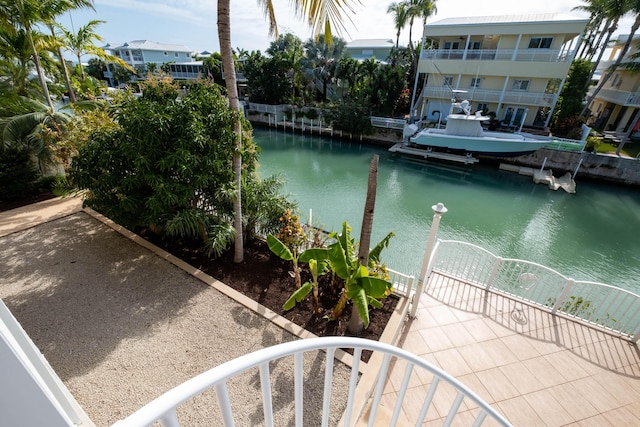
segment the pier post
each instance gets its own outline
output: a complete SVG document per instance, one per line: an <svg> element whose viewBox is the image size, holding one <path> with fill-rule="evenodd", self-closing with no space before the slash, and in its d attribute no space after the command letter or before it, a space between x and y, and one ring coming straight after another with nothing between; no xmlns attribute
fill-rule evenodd
<svg viewBox="0 0 640 427"><path fill-rule="evenodd" d="M441 216L449 210L442 203L438 203L432 207L434 214L425 252L423 260L420 274L418 277L417 289L414 295L410 315L411 318L416 318L419 301L423 293L427 278L425 277L429 266L434 245L439 226Z"/></svg>

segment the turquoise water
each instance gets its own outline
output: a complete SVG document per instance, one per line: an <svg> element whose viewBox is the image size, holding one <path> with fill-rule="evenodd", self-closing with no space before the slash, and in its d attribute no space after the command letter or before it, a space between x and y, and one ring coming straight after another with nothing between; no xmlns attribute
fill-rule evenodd
<svg viewBox="0 0 640 427"><path fill-rule="evenodd" d="M542 185L533 183L531 178L483 165L464 166L435 161L427 163L391 154L384 149L358 143L265 129L255 129L255 140L262 149L260 160L260 172L262 176L278 174L285 178L287 191L298 204L302 220L307 220L311 208L314 223L329 230L339 230L343 221L350 223L357 240L361 224L370 162L373 154L379 154L378 185L372 244L376 243L390 232L396 233L389 246L383 253L383 259L389 267L407 274L418 275L433 215L432 205L442 201L449 210L442 218L438 238L471 242L505 258L518 258L540 263L577 280L588 280L610 284L640 293L640 190L577 179L577 194L567 194L563 190L553 191Z"/></svg>

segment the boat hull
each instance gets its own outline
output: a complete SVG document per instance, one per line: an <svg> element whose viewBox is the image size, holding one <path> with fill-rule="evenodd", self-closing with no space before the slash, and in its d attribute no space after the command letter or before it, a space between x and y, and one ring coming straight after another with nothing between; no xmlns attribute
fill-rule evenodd
<svg viewBox="0 0 640 427"><path fill-rule="evenodd" d="M518 156L533 152L549 144L552 140L543 138L528 137L522 134L513 134L497 132L485 132L481 137L471 137L447 134L446 135L445 130L433 129L427 129L418 133L414 136L410 138L410 142L419 146L431 147L439 149L448 150L492 156L504 157L509 156Z"/></svg>

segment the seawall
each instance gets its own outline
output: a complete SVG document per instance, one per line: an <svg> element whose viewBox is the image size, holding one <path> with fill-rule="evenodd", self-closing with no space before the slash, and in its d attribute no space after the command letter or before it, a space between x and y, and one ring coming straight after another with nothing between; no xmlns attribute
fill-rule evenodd
<svg viewBox="0 0 640 427"><path fill-rule="evenodd" d="M580 163L575 179L584 178L616 184L640 187L640 159L624 157L608 154L580 153L542 148L531 154L515 157L502 158L478 156L482 163L507 163L535 168L539 168L544 164L544 168L553 170L555 175L561 175L567 172L574 173ZM395 144L402 141L402 131L386 129L378 129L373 135L357 136L316 128L312 130L308 127L303 130L299 123L294 124L288 123L286 127L280 125L278 129L293 132L298 132L333 138L340 138L348 141L365 143L390 148ZM264 120L248 117L254 126L271 127Z"/></svg>

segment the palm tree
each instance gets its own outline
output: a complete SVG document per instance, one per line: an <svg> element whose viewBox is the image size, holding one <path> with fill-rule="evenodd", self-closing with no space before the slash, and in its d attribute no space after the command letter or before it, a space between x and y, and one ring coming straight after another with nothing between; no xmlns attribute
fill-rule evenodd
<svg viewBox="0 0 640 427"><path fill-rule="evenodd" d="M32 58L41 87L44 98L49 108L53 111L54 107L48 88L40 60L39 54L34 41L34 25L41 20L42 14L42 3L38 0L0 0L0 24L18 29L23 29L31 51Z"/></svg>
<svg viewBox="0 0 640 427"><path fill-rule="evenodd" d="M406 3L409 25L409 47L414 55L415 57L415 50L412 41L412 27L415 18L422 18L423 22L423 28L426 23L426 19L436 13L435 1L429 0L408 0Z"/></svg>
<svg viewBox="0 0 640 427"><path fill-rule="evenodd" d="M16 30L12 28L0 27L0 74L7 79L4 83L7 89L13 93L22 96L28 96L30 93L30 84L29 75L33 68L31 49L26 37L26 32L22 29Z"/></svg>
<svg viewBox="0 0 640 427"><path fill-rule="evenodd" d="M598 57L593 66L592 72L587 82L588 86L596 69L603 56L605 48L608 44L614 31L617 29L619 20L630 11L630 4L628 0L604 0L603 5L604 9L603 12L607 19L611 22L606 31L606 35L605 40L601 47ZM598 85L585 104L583 109L578 118L584 117L587 113L589 107L601 89L611 76L623 58L623 54L621 54L616 61L610 68L608 73L604 74Z"/></svg>
<svg viewBox="0 0 640 427"><path fill-rule="evenodd" d="M55 18L72 9L87 8L94 10L92 0L45 0L43 3L43 12L46 14L41 18L51 32L53 38L57 40L55 47L69 96L70 102L72 103L76 102L76 96L71 84L68 68L62 52L63 42L57 36L55 30L56 25Z"/></svg>
<svg viewBox="0 0 640 427"><path fill-rule="evenodd" d="M319 35L323 28L326 36L331 40L331 27L336 25L342 28L342 19L340 14L345 8L353 10L348 0L298 0L293 2L296 12L307 18L314 35ZM218 0L217 16L218 20L218 34L220 42L220 51L225 72L225 82L230 108L240 113L240 109L231 41L230 14L230 0ZM234 223L235 235L234 262L242 262L244 255L243 240L241 198L242 142L241 126L239 120L233 125L236 132L236 142L233 160L233 168L235 176L236 194L234 201ZM277 35L277 27L272 0L259 0L270 23L269 35Z"/></svg>
<svg viewBox="0 0 640 427"><path fill-rule="evenodd" d="M326 100L328 88L330 83L334 79L338 62L344 53L346 42L339 38L334 38L331 43L327 42L325 35L321 34L317 39L310 39L305 44L305 57L303 61L305 67L314 78L322 83L322 91L323 99Z"/></svg>
<svg viewBox="0 0 640 427"><path fill-rule="evenodd" d="M401 31L407 24L408 18L408 10L406 1L399 3L393 3L388 7L387 12L393 14L394 25L397 31L396 40L396 48L400 47L399 46L399 39Z"/></svg>
<svg viewBox="0 0 640 427"><path fill-rule="evenodd" d="M103 41L102 37L95 32L95 28L99 25L106 22L101 20L91 20L85 25L79 28L77 33L73 33L60 25L60 29L67 47L77 58L81 71L81 79L85 81L85 72L82 66L81 56L87 54L95 54L98 56L98 50L102 51L102 49L96 47L93 41Z"/></svg>

